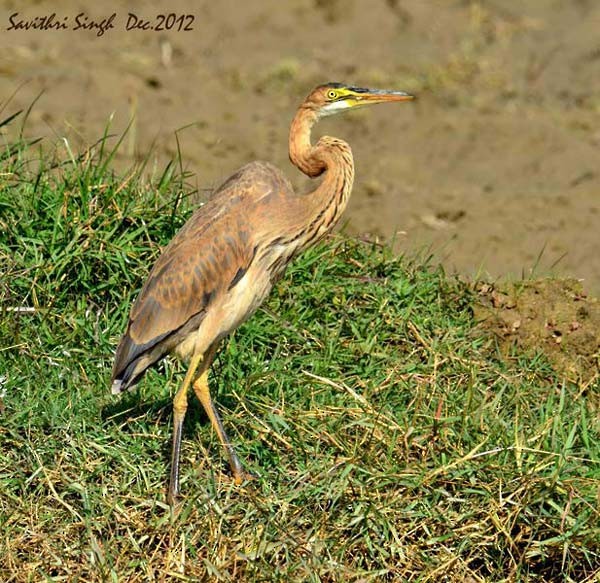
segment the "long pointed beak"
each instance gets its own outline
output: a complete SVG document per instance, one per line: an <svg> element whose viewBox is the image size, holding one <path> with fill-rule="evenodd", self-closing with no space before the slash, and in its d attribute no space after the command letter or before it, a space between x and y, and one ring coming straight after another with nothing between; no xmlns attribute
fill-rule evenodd
<svg viewBox="0 0 600 583"><path fill-rule="evenodd" d="M354 90L357 94L352 97L359 103L370 104L387 102L404 101L414 100L415 96L404 91L388 90L364 89L359 89L358 92L355 88Z"/></svg>

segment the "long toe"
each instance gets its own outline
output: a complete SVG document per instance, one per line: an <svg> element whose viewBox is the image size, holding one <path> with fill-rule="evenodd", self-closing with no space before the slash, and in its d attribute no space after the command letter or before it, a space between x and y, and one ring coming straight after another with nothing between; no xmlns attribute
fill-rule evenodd
<svg viewBox="0 0 600 583"><path fill-rule="evenodd" d="M250 482L258 479L258 476L249 472L245 470L242 470L234 474L234 483L237 485L241 485L245 482Z"/></svg>

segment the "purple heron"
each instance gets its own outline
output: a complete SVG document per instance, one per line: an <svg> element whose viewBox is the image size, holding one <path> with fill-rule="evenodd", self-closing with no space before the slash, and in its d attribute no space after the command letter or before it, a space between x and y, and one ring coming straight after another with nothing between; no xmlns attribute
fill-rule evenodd
<svg viewBox="0 0 600 583"><path fill-rule="evenodd" d="M179 454L189 386L193 387L227 453L235 482L240 483L251 476L245 472L226 433L210 395L207 376L220 341L250 316L263 302L289 262L303 250L317 242L333 228L346 207L353 183L354 167L351 149L343 140L322 136L315 145L311 145L311 128L320 118L372 104L410 100L414 97L401 91L363 89L338 83L330 83L316 87L300 106L292 122L289 137L289 155L291 162L309 177L324 177L313 193L296 194L282 172L267 162L253 162L246 165L224 182L192 216L162 252L132 308L127 328L117 349L112 374L112 393L116 394L135 385L149 367L170 353L189 361L187 373L173 400L174 420L171 467L168 498L173 504L179 494Z"/></svg>

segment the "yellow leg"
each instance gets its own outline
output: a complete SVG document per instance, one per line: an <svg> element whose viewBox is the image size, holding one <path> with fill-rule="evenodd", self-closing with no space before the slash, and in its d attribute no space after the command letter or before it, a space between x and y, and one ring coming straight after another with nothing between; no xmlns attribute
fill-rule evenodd
<svg viewBox="0 0 600 583"><path fill-rule="evenodd" d="M196 373L196 371L203 359L203 354L192 356L188 370L183 383L181 387L176 394L173 401L174 423L173 434L171 464L170 479L168 493L168 501L170 505L174 505L179 495L179 462L182 432L183 423L187 409L187 395L189 387Z"/></svg>
<svg viewBox="0 0 600 583"><path fill-rule="evenodd" d="M192 385L196 395L202 404L219 438L227 453L231 469L236 484L240 484L244 481L252 478L252 475L244 471L243 467L235 452L233 447L228 438L216 409L211 398L207 379L209 370L205 370Z"/></svg>

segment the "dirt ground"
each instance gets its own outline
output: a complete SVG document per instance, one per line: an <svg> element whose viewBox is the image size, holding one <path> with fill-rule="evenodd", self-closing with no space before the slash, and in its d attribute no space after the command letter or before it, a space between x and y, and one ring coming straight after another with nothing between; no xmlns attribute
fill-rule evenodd
<svg viewBox="0 0 600 583"><path fill-rule="evenodd" d="M247 160L268 159L286 170L295 186L308 189L308 181L287 162L287 131L296 106L315 84L336 80L363 86L404 89L419 95L416 103L380 107L325 121L316 130L346 139L354 149L357 177L345 228L351 233L393 237L399 250L429 250L452 271L517 279L523 275L555 273L583 280L585 290L600 293L600 42L600 3L594 0L490 0L486 1L356 0L276 0L201 2L109 2L93 7L89 3L43 0L26 3L9 0L0 2L0 101L5 105L1 118L30 105L43 89L27 123L27 134L53 144L65 136L74 151L98 140L112 114L112 131L121 132L135 115L118 164L145 156L154 143L152 158L158 166L177 151L177 134L184 162L200 189L215 187ZM174 13L177 20L170 31L127 30L130 13L155 25L168 22L158 15ZM64 30L17 30L18 26L51 14ZM89 24L113 16L110 30L75 30L78 14L84 12L78 21Z"/></svg>
<svg viewBox="0 0 600 583"><path fill-rule="evenodd" d="M474 315L479 329L494 337L493 350L499 349L506 359L515 359L524 349L543 353L552 367L563 378L580 384L582 394L586 394L589 388L598 382L600 370L600 303L596 298L588 297L582 288L581 283L575 280L551 278L517 282L499 289L488 283L478 283L476 288L477 300L474 304ZM589 391L589 402L595 404L596 408L600 407L600 394L596 391Z"/></svg>

